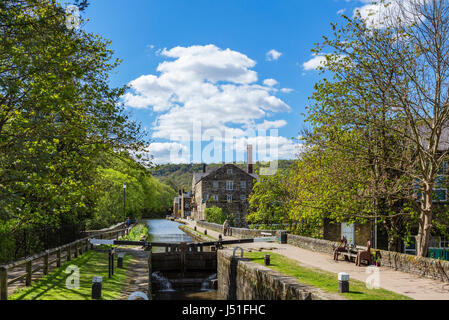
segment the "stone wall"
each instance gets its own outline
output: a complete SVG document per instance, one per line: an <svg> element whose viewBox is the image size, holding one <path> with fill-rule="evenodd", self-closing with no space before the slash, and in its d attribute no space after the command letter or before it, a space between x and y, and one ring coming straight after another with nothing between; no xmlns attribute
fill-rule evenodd
<svg viewBox="0 0 449 320"><path fill-rule="evenodd" d="M270 233L273 237L276 233L276 231L270 230L260 230L241 228L231 228L231 235L237 238L242 239L252 238L259 237L266 237L270 235L262 234L263 233ZM220 233L221 235L223 232L223 226L218 224L206 222L204 221L197 221L196 224L198 228L203 228L212 230Z"/></svg>
<svg viewBox="0 0 449 320"><path fill-rule="evenodd" d="M445 261L429 258L424 258L402 253L380 250L381 258L381 266L389 267L401 271L418 275L424 277L442 281L448 283L449 281L449 261Z"/></svg>
<svg viewBox="0 0 449 320"><path fill-rule="evenodd" d="M338 247L339 243L327 240L311 238L300 236L288 234L287 239L287 243L301 248L316 252L320 252L325 253L332 255L335 247Z"/></svg>
<svg viewBox="0 0 449 320"><path fill-rule="evenodd" d="M249 259L233 257L233 251L229 249L217 251L217 260L218 295L220 299L231 300L345 300L341 296L333 294L327 293L317 288L299 283L295 278L284 275L259 264L253 263Z"/></svg>

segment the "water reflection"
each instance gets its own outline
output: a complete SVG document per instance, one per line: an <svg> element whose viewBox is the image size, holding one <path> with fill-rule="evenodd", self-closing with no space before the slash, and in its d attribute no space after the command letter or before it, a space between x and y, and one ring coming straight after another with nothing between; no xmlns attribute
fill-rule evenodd
<svg viewBox="0 0 449 320"><path fill-rule="evenodd" d="M193 242L192 238L186 234L181 230L179 228L182 224L164 219L158 220L148 220L146 221L149 227L150 241L154 242L173 243L177 243L184 242L189 243Z"/></svg>

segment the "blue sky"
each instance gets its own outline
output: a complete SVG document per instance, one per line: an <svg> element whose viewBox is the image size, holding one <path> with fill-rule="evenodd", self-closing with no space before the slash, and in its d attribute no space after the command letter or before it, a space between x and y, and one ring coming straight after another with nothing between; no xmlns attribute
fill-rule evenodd
<svg viewBox="0 0 449 320"><path fill-rule="evenodd" d="M305 126L303 112L313 91L313 85L321 78L313 68L318 60L310 54L314 44L331 31L330 23L341 21L338 12L343 9L347 15L352 16L354 9L368 6L367 1L349 0L187 0L92 0L83 17L91 19L84 27L87 31L96 33L112 41L111 47L123 62L111 77L111 86L131 84L133 88L123 99L132 115L147 128L153 141L149 151L158 163L171 162L216 162L220 157L225 161L224 149L219 151L218 144L227 142L224 131L231 132L240 144L232 147L238 152L243 152L247 143L256 144L256 160L281 159L294 159L297 148L291 138L296 137ZM279 147L277 156L269 155L261 144L268 140L257 130L265 130L268 136L271 129L278 130L276 141ZM211 137L216 140L215 152L207 153L210 149ZM222 140L216 138L221 132ZM195 124L201 128L195 131ZM200 131L200 137L193 134ZM242 160L238 155L234 160Z"/></svg>

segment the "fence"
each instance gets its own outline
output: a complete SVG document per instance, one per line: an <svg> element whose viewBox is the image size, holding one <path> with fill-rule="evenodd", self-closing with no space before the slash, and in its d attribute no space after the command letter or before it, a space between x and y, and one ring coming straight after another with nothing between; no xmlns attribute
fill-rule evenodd
<svg viewBox="0 0 449 320"><path fill-rule="evenodd" d="M25 278L25 286L31 286L32 280L32 275L41 270L43 275L48 275L49 267L55 263L57 268L61 266L62 261L69 261L90 250L89 238L84 238L56 248L44 251L44 252L4 265L0 265L0 300L7 300L8 296L8 287L13 284ZM113 238L117 239L125 233L126 228L122 229L114 230L96 234L95 237L102 239L109 239ZM13 270L25 266L25 270L21 270L20 274L9 280L8 273L13 272ZM50 260L51 257L55 257L54 259Z"/></svg>
<svg viewBox="0 0 449 320"><path fill-rule="evenodd" d="M1 254L0 259L0 263L6 263L40 252L64 245L84 237L84 230L83 226L66 224L56 228L44 226L38 226L30 227L26 226L20 230L6 234L4 233L0 235L1 240L0 247Z"/></svg>

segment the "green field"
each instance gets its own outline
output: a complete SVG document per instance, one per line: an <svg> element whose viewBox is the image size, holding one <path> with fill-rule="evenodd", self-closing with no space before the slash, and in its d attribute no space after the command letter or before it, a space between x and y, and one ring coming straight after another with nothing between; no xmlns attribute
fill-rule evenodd
<svg viewBox="0 0 449 320"><path fill-rule="evenodd" d="M337 274L327 272L317 269L307 268L300 265L295 261L278 254L270 252L245 252L245 257L251 259L253 262L264 265L264 258L265 254L270 254L270 268L283 274L297 278L299 282L316 287L328 292L338 294L338 287ZM350 300L412 300L411 298L383 289L368 289L365 283L360 281L351 279L350 282L350 293L339 294Z"/></svg>
<svg viewBox="0 0 449 320"><path fill-rule="evenodd" d="M114 274L111 279L108 279L108 253L90 251L68 262L44 278L34 284L30 287L18 290L14 295L7 298L10 300L91 300L92 276L103 276L102 295L103 300L117 300L120 296L126 277L126 269L131 259L131 255L125 255L123 269L114 268ZM70 275L64 271L71 265L79 267L80 285L79 289L69 289L66 285L66 280Z"/></svg>

